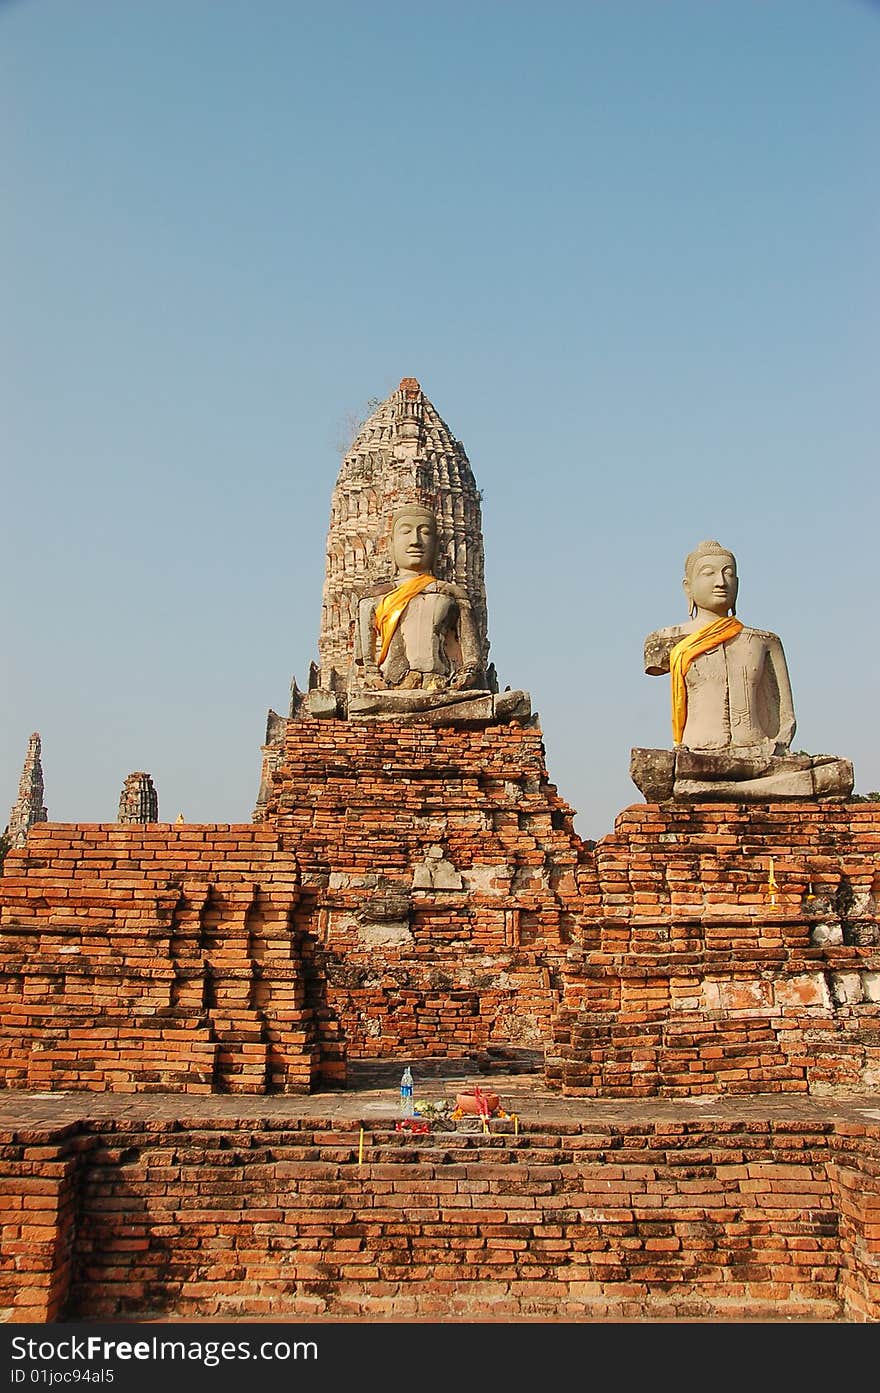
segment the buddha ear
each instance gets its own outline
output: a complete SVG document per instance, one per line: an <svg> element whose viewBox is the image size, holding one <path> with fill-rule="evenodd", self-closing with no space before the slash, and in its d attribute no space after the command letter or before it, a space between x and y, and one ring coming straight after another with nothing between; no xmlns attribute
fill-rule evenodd
<svg viewBox="0 0 880 1393"><path fill-rule="evenodd" d="M696 618L697 608L692 596L691 589L687 576L685 576L682 583L683 589L689 605L689 618Z"/></svg>

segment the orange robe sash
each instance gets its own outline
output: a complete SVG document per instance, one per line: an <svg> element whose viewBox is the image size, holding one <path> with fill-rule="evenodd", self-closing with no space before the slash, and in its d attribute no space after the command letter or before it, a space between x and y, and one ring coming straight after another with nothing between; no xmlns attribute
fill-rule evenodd
<svg viewBox="0 0 880 1393"><path fill-rule="evenodd" d="M680 640L670 651L670 669L672 681L672 723L674 744L681 744L687 718L687 694L685 675L692 662L699 656L736 637L743 630L743 624L733 616L718 619Z"/></svg>
<svg viewBox="0 0 880 1393"><path fill-rule="evenodd" d="M374 614L379 650L376 660L378 667L384 662L393 636L410 600L420 593L437 580L433 575L423 573L413 577L382 597L377 603Z"/></svg>

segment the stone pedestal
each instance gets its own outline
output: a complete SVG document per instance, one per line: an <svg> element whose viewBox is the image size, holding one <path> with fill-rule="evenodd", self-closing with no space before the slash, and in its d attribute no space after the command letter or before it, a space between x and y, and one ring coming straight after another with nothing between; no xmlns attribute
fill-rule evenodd
<svg viewBox="0 0 880 1393"><path fill-rule="evenodd" d="M814 799L845 799L852 793L854 782L853 766L850 761L834 755L795 754L778 756L730 747L720 750L691 750L685 747L671 749L632 748L629 774L648 802L689 801L757 802Z"/></svg>
<svg viewBox="0 0 880 1393"><path fill-rule="evenodd" d="M522 723L531 719L531 706L529 693L521 691L492 692L487 690L471 690L434 693L417 690L398 690L372 691L368 689L359 689L349 694L347 708L350 720L421 722L437 726L488 725L515 720Z"/></svg>

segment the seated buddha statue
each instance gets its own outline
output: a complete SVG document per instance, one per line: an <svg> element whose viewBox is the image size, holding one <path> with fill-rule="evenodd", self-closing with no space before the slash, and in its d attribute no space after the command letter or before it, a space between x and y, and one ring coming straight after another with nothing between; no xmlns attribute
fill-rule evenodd
<svg viewBox="0 0 880 1393"><path fill-rule="evenodd" d="M734 555L715 540L701 542L686 558L683 586L689 607L688 621L650 633L644 647L645 671L650 675L671 675L672 751L632 750L631 777L647 798L657 802L667 798L748 800L848 796L853 786L852 764L835 756L790 753L796 724L789 674L781 641L775 633L743 624L736 614L739 579Z"/></svg>
<svg viewBox="0 0 880 1393"><path fill-rule="evenodd" d="M525 713L524 693L495 694L488 686L471 601L462 586L439 579L434 573L439 543L437 519L433 510L412 502L400 508L391 519L390 545L395 574L362 597L358 607L352 675L348 698L349 716L413 715L454 709L479 721Z"/></svg>
<svg viewBox="0 0 880 1393"><path fill-rule="evenodd" d="M470 603L462 587L436 579L433 572L438 546L437 522L433 511L411 503L399 510L392 519L391 550L395 571L393 579L381 587L380 592L360 600L358 623L360 644L356 646L355 662L361 661L364 684L375 689L401 688L439 691L477 686L481 668L478 642Z"/></svg>

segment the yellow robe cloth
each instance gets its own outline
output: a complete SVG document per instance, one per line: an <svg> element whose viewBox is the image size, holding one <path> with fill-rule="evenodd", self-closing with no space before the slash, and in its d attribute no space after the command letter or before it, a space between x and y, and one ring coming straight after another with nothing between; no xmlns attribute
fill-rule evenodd
<svg viewBox="0 0 880 1393"><path fill-rule="evenodd" d="M674 744L681 744L687 718L687 691L684 676L694 659L736 637L743 628L743 624L733 616L718 619L680 640L670 651L670 669L672 681L672 723Z"/></svg>
<svg viewBox="0 0 880 1393"><path fill-rule="evenodd" d="M385 661L392 638L410 600L420 593L437 579L431 574L419 574L406 581L380 599L375 608L375 621L379 646L379 652L376 661L379 666Z"/></svg>

